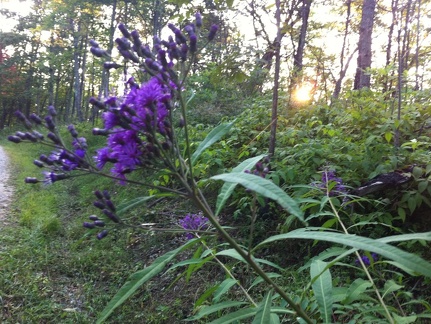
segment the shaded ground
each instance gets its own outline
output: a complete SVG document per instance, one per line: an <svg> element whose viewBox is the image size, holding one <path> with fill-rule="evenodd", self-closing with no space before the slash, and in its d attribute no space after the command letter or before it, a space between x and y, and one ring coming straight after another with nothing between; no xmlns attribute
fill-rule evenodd
<svg viewBox="0 0 431 324"><path fill-rule="evenodd" d="M7 217L12 197L13 193L13 189L9 182L10 176L9 159L4 149L0 146L0 180L1 178L0 185L0 228L4 226L7 222Z"/></svg>

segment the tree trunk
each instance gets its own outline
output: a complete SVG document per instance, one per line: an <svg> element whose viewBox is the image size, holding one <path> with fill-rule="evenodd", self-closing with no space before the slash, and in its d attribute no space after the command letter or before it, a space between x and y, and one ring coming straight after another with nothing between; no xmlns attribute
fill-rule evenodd
<svg viewBox="0 0 431 324"><path fill-rule="evenodd" d="M362 13L360 25L360 32L358 46L358 53L357 68L354 83L354 89L357 90L365 87L369 88L371 80L369 74L365 70L371 67L372 53L371 49L372 45L372 35L376 4L376 0L363 0Z"/></svg>
<svg viewBox="0 0 431 324"><path fill-rule="evenodd" d="M279 85L280 63L280 48L282 36L281 31L281 19L280 4L280 0L276 0L276 15L277 33L274 50L275 58L274 86L273 89L272 109L271 120L271 126L269 148L269 155L273 156L275 152L276 142L277 121L278 117L278 95Z"/></svg>

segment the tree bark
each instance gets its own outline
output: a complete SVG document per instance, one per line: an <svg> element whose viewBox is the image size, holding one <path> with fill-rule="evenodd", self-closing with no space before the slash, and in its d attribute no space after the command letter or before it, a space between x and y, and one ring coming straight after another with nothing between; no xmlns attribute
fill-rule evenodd
<svg viewBox="0 0 431 324"><path fill-rule="evenodd" d="M354 83L354 89L357 90L365 87L370 88L371 79L369 74L365 70L371 67L372 55L372 35L376 4L376 0L363 0L362 13L360 25L360 32L358 46L358 53L357 68Z"/></svg>

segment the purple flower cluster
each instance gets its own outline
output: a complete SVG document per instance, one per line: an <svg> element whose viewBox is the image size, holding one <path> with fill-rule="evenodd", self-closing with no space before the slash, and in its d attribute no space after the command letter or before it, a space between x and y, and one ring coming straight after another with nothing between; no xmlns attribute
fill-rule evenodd
<svg viewBox="0 0 431 324"><path fill-rule="evenodd" d="M257 162L252 170L246 170L243 172L247 173L252 174L265 178L268 173L269 173L270 169L270 164L269 166L270 161L269 157L265 157L265 159L261 162Z"/></svg>
<svg viewBox="0 0 431 324"><path fill-rule="evenodd" d="M195 23L185 25L183 32L172 24L168 25L174 35L169 37L167 41L155 37L152 50L148 44L143 44L136 30L129 32L124 24L118 25L123 37L116 39L117 49L126 60L138 64L150 77L148 81L140 85L135 82L133 78L128 80L129 92L123 98L111 97L104 101L93 98L89 100L96 108L104 110L102 116L104 124L104 129L94 129L92 134L107 136L107 146L97 151L95 161L97 166L100 170L108 163L112 163L111 173L124 184L126 180L126 175L134 170L159 163L167 164L166 158L174 153L174 142L171 118L172 104L175 91L181 89L181 85L173 68L176 62L184 62L190 53L195 55L197 48L198 32L202 24L202 18L198 12ZM93 55L106 58L106 51L102 50L95 41L91 41ZM216 25L209 31L208 40L213 39L217 29ZM115 68L122 66L108 61L104 68Z"/></svg>
<svg viewBox="0 0 431 324"><path fill-rule="evenodd" d="M111 97L105 103L107 107L102 115L104 123L104 130L94 129L92 134L99 135L107 135L107 146L97 151L95 161L98 168L102 169L108 162L115 165L110 171L124 182L126 174L151 163L154 157L160 157L160 150L168 150L172 148L173 139L171 126L167 117L171 109L170 102L171 96L167 87L156 77L152 77L149 81L138 87L134 85L122 103L118 98Z"/></svg>
<svg viewBox="0 0 431 324"><path fill-rule="evenodd" d="M333 170L325 170L322 174L322 178L321 183L317 186L320 188L325 190L329 190L329 194L330 196L334 196L347 193L347 190L343 183L343 180L339 177L336 176L336 172Z"/></svg>
<svg viewBox="0 0 431 324"><path fill-rule="evenodd" d="M198 214L192 214L188 213L183 219L179 221L180 226L186 230L191 230L195 231L200 230L206 230L208 227L208 218ZM189 239L195 238L194 237L193 233L189 232L185 234L188 240Z"/></svg>
<svg viewBox="0 0 431 324"><path fill-rule="evenodd" d="M28 131L24 132L17 131L14 135L9 136L8 140L15 143L28 142L34 143L38 142L55 148L50 154L40 154L39 159L34 160L34 164L39 167L46 169L42 173L44 177L42 180L32 177L27 177L25 180L26 183L35 183L42 182L45 184L50 184L57 181L68 178L68 172L79 169L83 169L87 170L91 168L85 158L87 147L87 143L85 137L79 137L78 133L73 125L68 126L69 133L72 137L71 147L68 149L58 135L55 121L56 111L53 106L48 106L48 115L42 120L37 114L30 114L28 119L22 112L18 111L15 114L20 121L24 124ZM34 129L37 127L44 127L49 131L45 136Z"/></svg>
<svg viewBox="0 0 431 324"><path fill-rule="evenodd" d="M361 259L366 266L369 266L371 263L370 258L368 256L364 255L360 257L362 258ZM371 257L373 261L374 262L378 261L379 257L375 252L371 253ZM360 264L360 262L358 258L355 262L358 264Z"/></svg>

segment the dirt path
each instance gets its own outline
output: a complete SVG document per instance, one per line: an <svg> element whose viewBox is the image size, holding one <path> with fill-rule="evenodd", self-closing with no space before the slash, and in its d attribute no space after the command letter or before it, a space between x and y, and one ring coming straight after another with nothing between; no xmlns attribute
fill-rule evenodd
<svg viewBox="0 0 431 324"><path fill-rule="evenodd" d="M0 206L0 228L7 223L7 217L12 197L13 193L13 188L11 187L9 182L10 176L9 159L4 149L0 146Z"/></svg>

